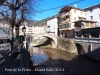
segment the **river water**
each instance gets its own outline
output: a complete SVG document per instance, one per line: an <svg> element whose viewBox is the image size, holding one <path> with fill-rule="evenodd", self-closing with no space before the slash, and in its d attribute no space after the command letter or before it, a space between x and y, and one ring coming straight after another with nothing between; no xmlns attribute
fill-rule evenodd
<svg viewBox="0 0 100 75"><path fill-rule="evenodd" d="M37 75L100 75L100 61L98 61L82 56L75 54L68 53L63 51L51 49L46 50L48 49L43 49L35 47L34 46L31 52L32 53L31 58L31 59L33 62L33 66L36 66L35 71L39 71L39 74Z"/></svg>

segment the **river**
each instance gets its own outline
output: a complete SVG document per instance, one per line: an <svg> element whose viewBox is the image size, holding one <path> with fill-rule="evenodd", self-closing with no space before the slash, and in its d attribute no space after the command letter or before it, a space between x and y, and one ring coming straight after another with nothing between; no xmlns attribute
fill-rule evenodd
<svg viewBox="0 0 100 75"><path fill-rule="evenodd" d="M97 61L93 59L91 59L87 57L82 56L75 54L68 53L60 50L44 49L36 47L33 47L32 52L31 50L32 56L31 54L31 59L33 62L33 66L36 66L35 71L39 71L39 75L100 75L100 61Z"/></svg>

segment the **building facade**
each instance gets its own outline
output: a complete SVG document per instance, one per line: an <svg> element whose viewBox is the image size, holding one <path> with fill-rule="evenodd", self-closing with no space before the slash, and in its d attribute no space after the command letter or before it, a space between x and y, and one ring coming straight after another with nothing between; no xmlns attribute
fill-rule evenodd
<svg viewBox="0 0 100 75"><path fill-rule="evenodd" d="M90 20L94 20L97 21L96 26L100 26L100 4L96 5L90 7L86 7L84 10L86 11L86 18Z"/></svg>
<svg viewBox="0 0 100 75"><path fill-rule="evenodd" d="M47 21L47 33L51 33L55 35L58 35L58 22L57 15L50 17Z"/></svg>
<svg viewBox="0 0 100 75"><path fill-rule="evenodd" d="M95 27L95 25L97 22L96 21L86 20L79 20L81 21L77 21L73 22L75 23L75 41L78 51L78 53L83 55L83 54L88 56L89 57L93 58L94 59L100 60L100 27Z"/></svg>
<svg viewBox="0 0 100 75"><path fill-rule="evenodd" d="M77 20L86 19L86 14L85 10L84 10L77 8L76 9L76 4L74 7L70 6L66 6L62 8L59 12L59 26L60 36L68 38L74 38L74 23L73 22Z"/></svg>
<svg viewBox="0 0 100 75"><path fill-rule="evenodd" d="M34 26L34 32L33 30L34 34L42 33L46 33L46 26Z"/></svg>
<svg viewBox="0 0 100 75"><path fill-rule="evenodd" d="M46 26L27 26L26 24L25 28L26 26L26 33L25 31L26 35L38 34L41 33L46 33ZM25 26L20 26L20 31L19 31L21 36L22 35L25 33L22 32L22 28Z"/></svg>
<svg viewBox="0 0 100 75"><path fill-rule="evenodd" d="M79 20L74 22L75 24L75 37L76 41L80 40L81 42L83 38L84 39L85 39L86 42L86 39L89 43L90 41L88 41L88 37L89 38L94 38L98 37L99 39L99 32L94 32L96 31L91 29L96 29L95 26L97 22L96 21L88 20ZM91 30L91 31L90 32L90 30ZM84 40L83 40L83 41L84 41Z"/></svg>

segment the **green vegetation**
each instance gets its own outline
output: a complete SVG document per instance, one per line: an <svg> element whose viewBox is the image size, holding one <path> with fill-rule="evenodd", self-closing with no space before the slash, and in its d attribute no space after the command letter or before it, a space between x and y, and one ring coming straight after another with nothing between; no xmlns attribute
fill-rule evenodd
<svg viewBox="0 0 100 75"><path fill-rule="evenodd" d="M42 26L46 25L47 19L48 18L44 19L35 23L34 22L34 26Z"/></svg>

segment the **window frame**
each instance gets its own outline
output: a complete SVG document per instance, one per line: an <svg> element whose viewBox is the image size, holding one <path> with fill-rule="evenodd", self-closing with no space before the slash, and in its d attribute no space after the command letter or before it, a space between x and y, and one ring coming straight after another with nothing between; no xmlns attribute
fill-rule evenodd
<svg viewBox="0 0 100 75"><path fill-rule="evenodd" d="M93 16L90 16L91 20L93 20Z"/></svg>
<svg viewBox="0 0 100 75"><path fill-rule="evenodd" d="M90 11L91 12L94 10L91 8Z"/></svg>

